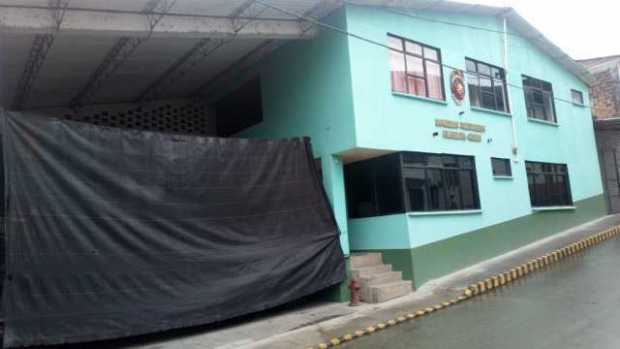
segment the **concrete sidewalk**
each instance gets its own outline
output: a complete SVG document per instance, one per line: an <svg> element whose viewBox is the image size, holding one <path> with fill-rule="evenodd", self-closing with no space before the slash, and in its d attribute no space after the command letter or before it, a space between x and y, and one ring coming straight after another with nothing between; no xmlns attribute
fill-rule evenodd
<svg viewBox="0 0 620 349"><path fill-rule="evenodd" d="M577 240L620 224L620 214L606 217L581 225L500 256L480 263L447 276L429 282L415 292L407 296L376 305L367 304L357 307L349 307L344 303L313 303L287 309L262 316L258 315L253 319L243 319L223 327L180 334L168 334L163 338L157 338L146 341L136 341L132 344L121 346L130 348L143 349L210 348L226 349L239 348L263 349L306 348L321 342L329 342L330 338L338 336L388 320L404 313L435 304L440 301L460 295L463 288L471 283L500 272Z"/></svg>

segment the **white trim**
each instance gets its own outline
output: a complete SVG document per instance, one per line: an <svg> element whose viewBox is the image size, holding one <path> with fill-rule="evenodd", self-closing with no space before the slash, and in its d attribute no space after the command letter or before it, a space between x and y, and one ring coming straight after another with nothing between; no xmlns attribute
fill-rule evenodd
<svg viewBox="0 0 620 349"><path fill-rule="evenodd" d="M559 127L559 124L556 122L552 122L535 118L529 117L526 119L530 122L533 122L551 126L558 127Z"/></svg>
<svg viewBox="0 0 620 349"><path fill-rule="evenodd" d="M474 106L470 106L471 111L493 114L510 118L512 118L512 114L510 113L495 110L481 107Z"/></svg>
<svg viewBox="0 0 620 349"><path fill-rule="evenodd" d="M536 212L553 211L559 211L572 210L576 210L576 206L548 206L546 207L532 207L532 211Z"/></svg>
<svg viewBox="0 0 620 349"><path fill-rule="evenodd" d="M391 91L392 95L395 96L402 97L428 102L434 103L442 105L448 105L448 103L446 100L442 100L428 97L411 94L400 92L395 91Z"/></svg>
<svg viewBox="0 0 620 349"><path fill-rule="evenodd" d="M457 215L465 215L482 214L483 211L480 209L476 209L478 210L465 210L443 211L436 211L414 212L407 212L407 216L411 217L428 216L434 216Z"/></svg>

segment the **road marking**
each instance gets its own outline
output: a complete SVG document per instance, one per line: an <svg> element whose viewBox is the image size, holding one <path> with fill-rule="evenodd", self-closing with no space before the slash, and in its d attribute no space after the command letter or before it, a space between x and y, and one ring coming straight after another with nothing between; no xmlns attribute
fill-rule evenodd
<svg viewBox="0 0 620 349"><path fill-rule="evenodd" d="M428 307L418 310L414 313L409 313L387 321L384 323L379 323L374 326L370 326L365 329L355 331L353 334L345 334L344 336L331 338L329 343L320 343L315 347L309 347L305 349L325 349L339 346L344 343L366 335L370 335L379 331L429 314L439 310L446 309L453 305L497 288L505 286L528 274L537 270L548 270L545 267L558 262L565 258L597 245L607 240L620 235L620 225L619 225L580 240L536 258L503 272L484 279L465 288L462 295L448 301L441 302L431 307Z"/></svg>

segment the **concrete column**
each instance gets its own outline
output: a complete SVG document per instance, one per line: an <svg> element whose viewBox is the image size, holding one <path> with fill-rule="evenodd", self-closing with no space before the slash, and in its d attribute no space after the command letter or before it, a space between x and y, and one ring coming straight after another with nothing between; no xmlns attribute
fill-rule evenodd
<svg viewBox="0 0 620 349"><path fill-rule="evenodd" d="M339 228L341 233L340 240L343 251L347 257L350 253L348 233L348 228L346 206L345 185L342 161L338 157L331 155L322 155L321 160L324 186L331 203L336 219Z"/></svg>

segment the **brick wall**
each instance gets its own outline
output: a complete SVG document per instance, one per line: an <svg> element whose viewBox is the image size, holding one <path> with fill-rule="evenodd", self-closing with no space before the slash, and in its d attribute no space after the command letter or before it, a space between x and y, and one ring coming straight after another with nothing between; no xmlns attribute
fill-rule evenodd
<svg viewBox="0 0 620 349"><path fill-rule="evenodd" d="M601 119L615 117L620 117L620 79L618 66L613 68L593 74L596 80L596 82L591 86L590 93L592 101L593 110L593 114L596 118Z"/></svg>

